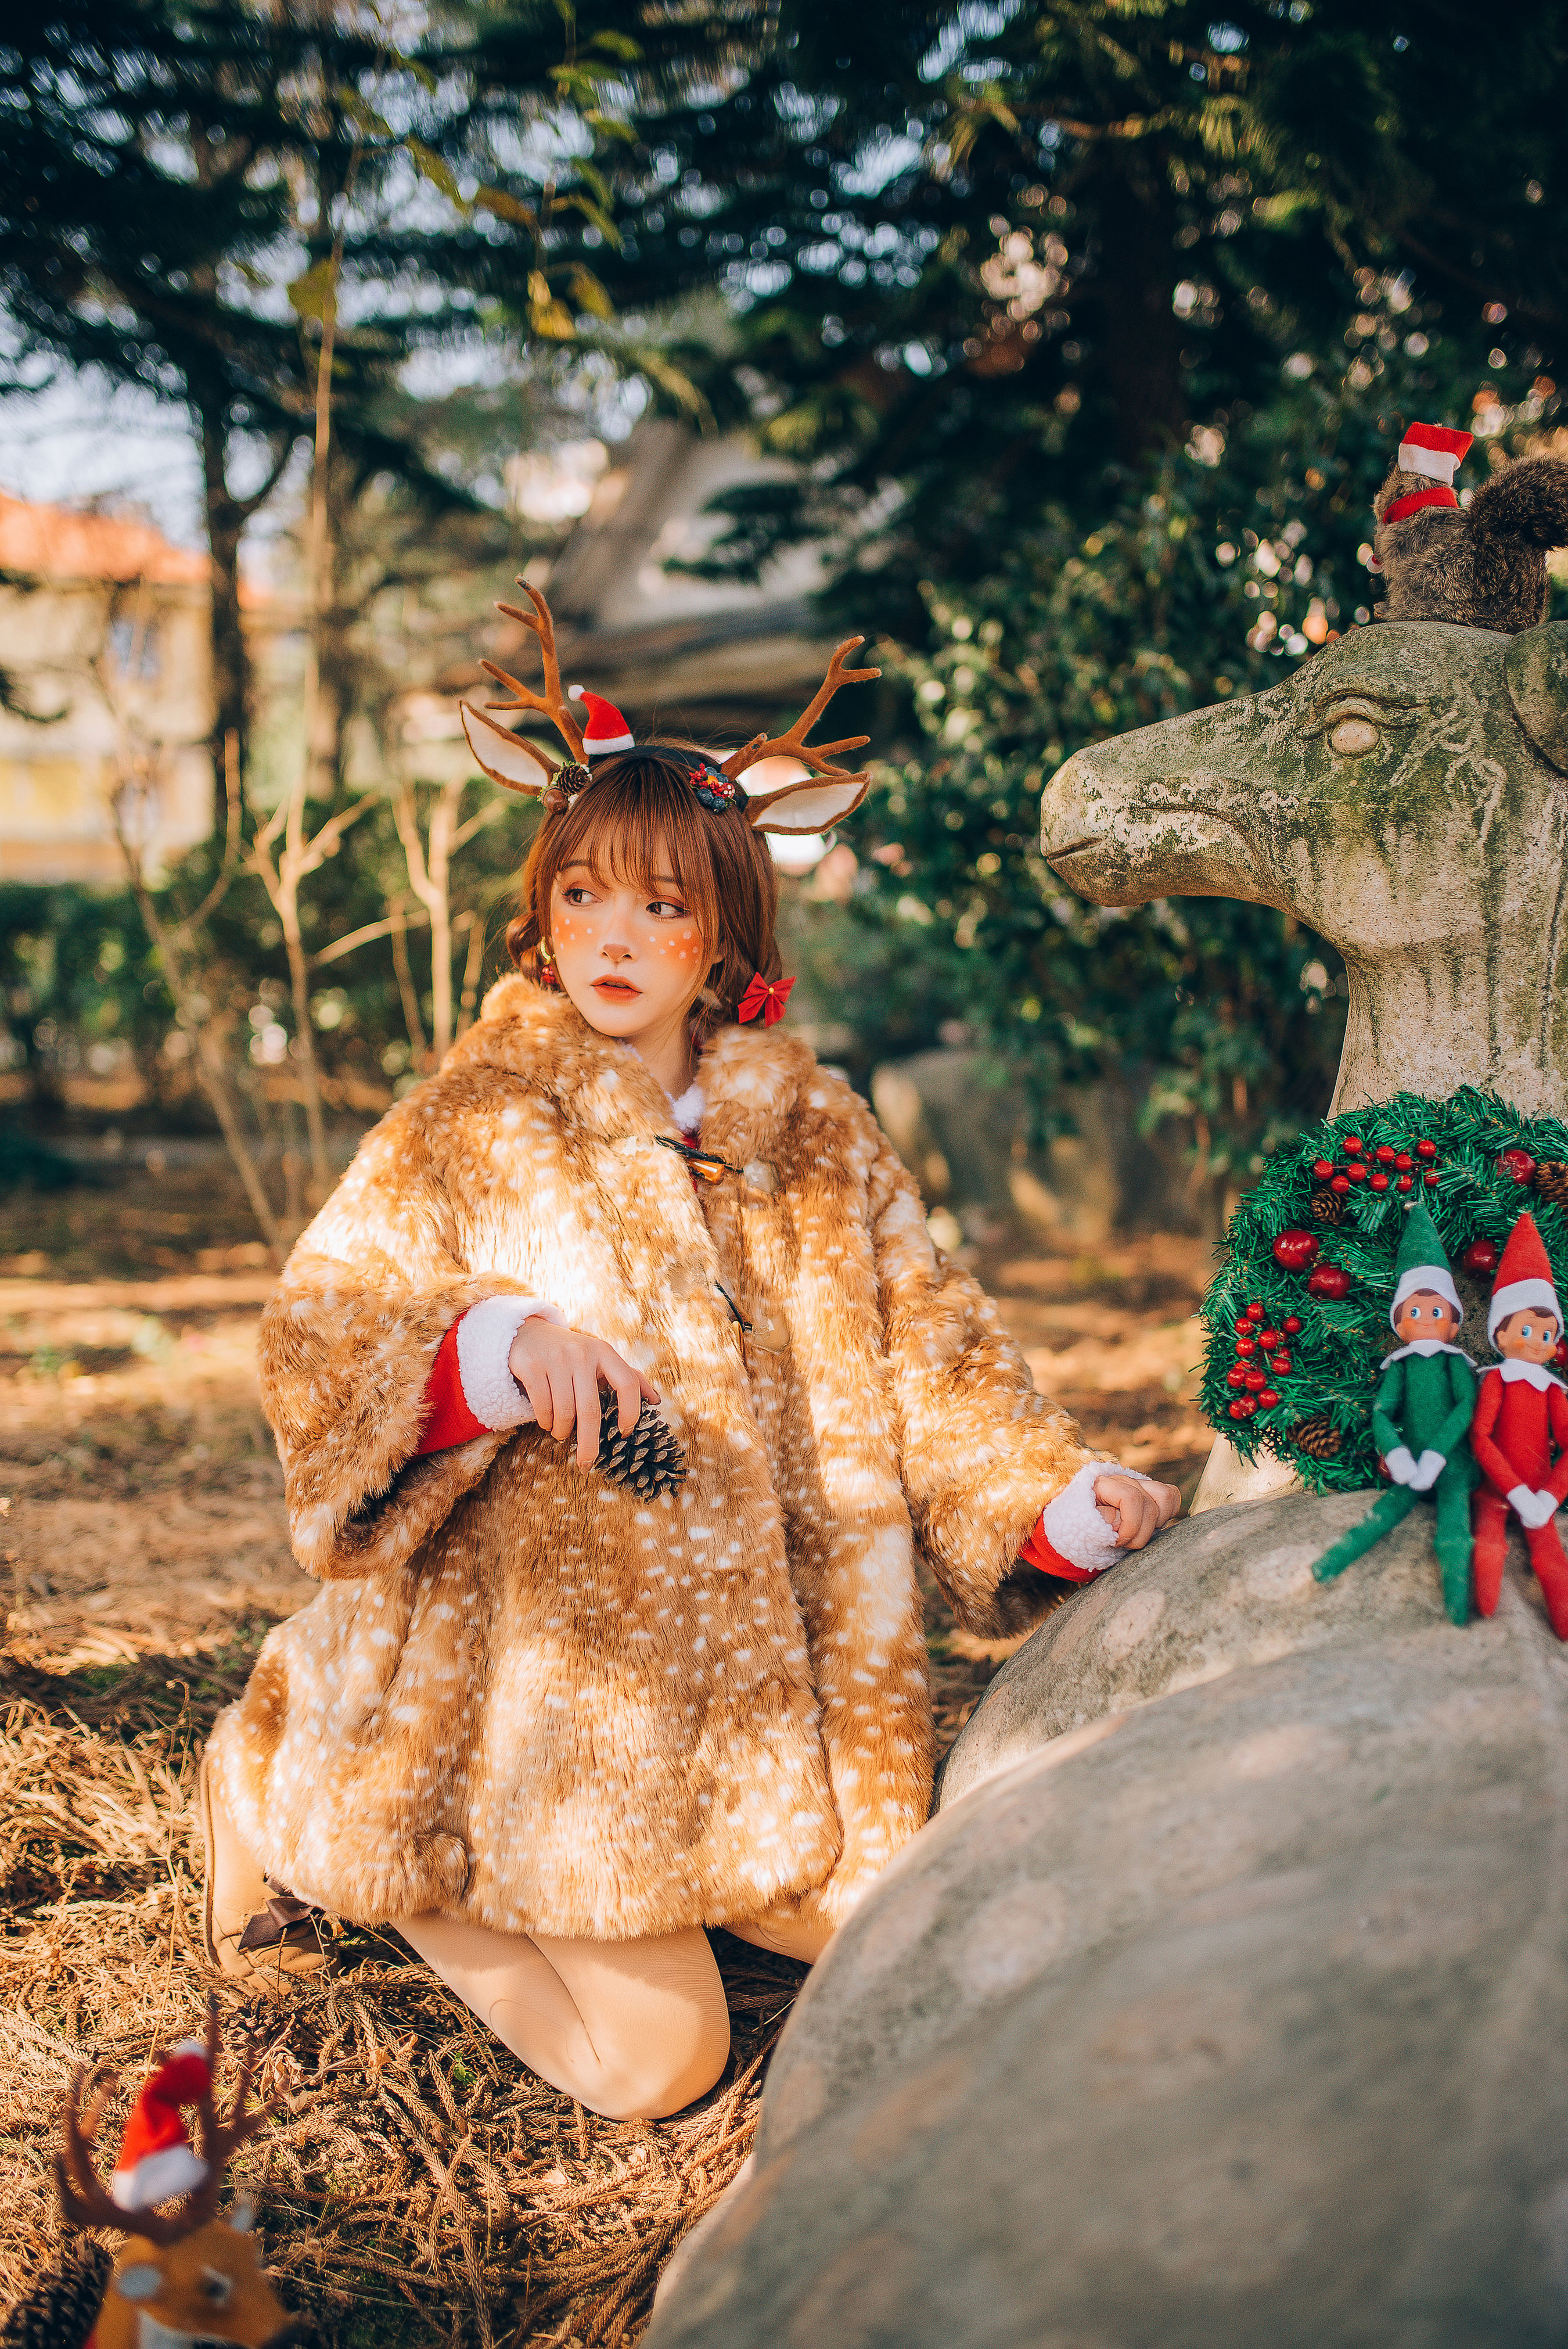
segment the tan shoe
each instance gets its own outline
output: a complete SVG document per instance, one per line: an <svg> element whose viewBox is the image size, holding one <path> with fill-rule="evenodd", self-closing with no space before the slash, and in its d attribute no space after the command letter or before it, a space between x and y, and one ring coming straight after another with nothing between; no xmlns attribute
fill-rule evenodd
<svg viewBox="0 0 1568 2349"><path fill-rule="evenodd" d="M203 1949L210 1963L230 1978L256 1982L317 1974L330 1962L321 1913L272 1886L242 1842L214 1794L206 1755L200 1765L198 1787L205 1849L202 1926Z"/></svg>

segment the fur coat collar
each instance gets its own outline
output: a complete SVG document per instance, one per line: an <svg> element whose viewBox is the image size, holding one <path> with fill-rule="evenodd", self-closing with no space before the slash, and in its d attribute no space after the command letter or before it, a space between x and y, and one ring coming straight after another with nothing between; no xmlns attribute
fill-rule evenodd
<svg viewBox="0 0 1568 2349"><path fill-rule="evenodd" d="M703 1052L701 1144L737 1169L699 1198L672 1138L671 1103L641 1061L521 978L501 981L440 1070L385 1117L294 1251L263 1321L263 1391L283 1459L296 1556L327 1588L267 1639L244 1697L220 1719L211 1748L232 1816L269 1874L343 1915L377 1921L439 1908L503 1930L607 1940L783 1912L834 1922L927 1815L933 1742L915 1559L923 1549L965 1622L987 1632L1026 1628L1046 1589L1016 1558L1037 1513L1085 1462L1075 1428L1041 1399L988 1299L932 1247L916 1190L861 1101L787 1031L726 1027ZM650 1375L689 1464L680 1492L650 1504L613 1486L531 1427L417 1458L423 1390L444 1330L469 1304L506 1292L542 1296Z"/></svg>

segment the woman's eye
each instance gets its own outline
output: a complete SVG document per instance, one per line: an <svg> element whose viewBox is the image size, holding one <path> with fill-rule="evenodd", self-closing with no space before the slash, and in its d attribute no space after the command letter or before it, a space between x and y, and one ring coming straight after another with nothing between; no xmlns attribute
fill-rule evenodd
<svg viewBox="0 0 1568 2349"><path fill-rule="evenodd" d="M1343 718L1334 726L1328 736L1330 747L1337 753L1349 756L1362 755L1376 748L1379 740L1377 728L1367 718L1353 715Z"/></svg>
<svg viewBox="0 0 1568 2349"><path fill-rule="evenodd" d="M585 888L579 886L566 888L563 893L564 900L569 905L578 905L592 902L592 893Z"/></svg>
<svg viewBox="0 0 1568 2349"><path fill-rule="evenodd" d="M689 918L687 909L675 901L653 901L648 909L655 916L685 919Z"/></svg>

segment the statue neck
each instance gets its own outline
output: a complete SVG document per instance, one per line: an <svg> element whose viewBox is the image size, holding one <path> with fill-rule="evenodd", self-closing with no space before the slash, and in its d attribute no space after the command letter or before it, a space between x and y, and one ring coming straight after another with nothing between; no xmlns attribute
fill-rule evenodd
<svg viewBox="0 0 1568 2349"><path fill-rule="evenodd" d="M1405 1091L1441 1100L1466 1084L1494 1092L1529 1115L1568 1113L1568 959L1560 942L1554 968L1543 974L1542 953L1522 937L1515 950L1491 953L1445 939L1370 958L1346 952L1351 1002L1331 1115L1345 1113Z"/></svg>

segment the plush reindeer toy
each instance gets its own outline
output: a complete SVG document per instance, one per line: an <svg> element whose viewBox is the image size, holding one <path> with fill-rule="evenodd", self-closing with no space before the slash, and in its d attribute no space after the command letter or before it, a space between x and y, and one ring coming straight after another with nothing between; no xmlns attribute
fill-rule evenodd
<svg viewBox="0 0 1568 2349"><path fill-rule="evenodd" d="M1377 617L1395 621L1439 621L1514 634L1540 624L1546 606L1545 553L1568 543L1568 461L1553 457L1528 458L1508 465L1478 486L1466 508L1451 484L1473 440L1470 432L1417 423L1408 427L1375 502L1375 549L1388 591Z"/></svg>

